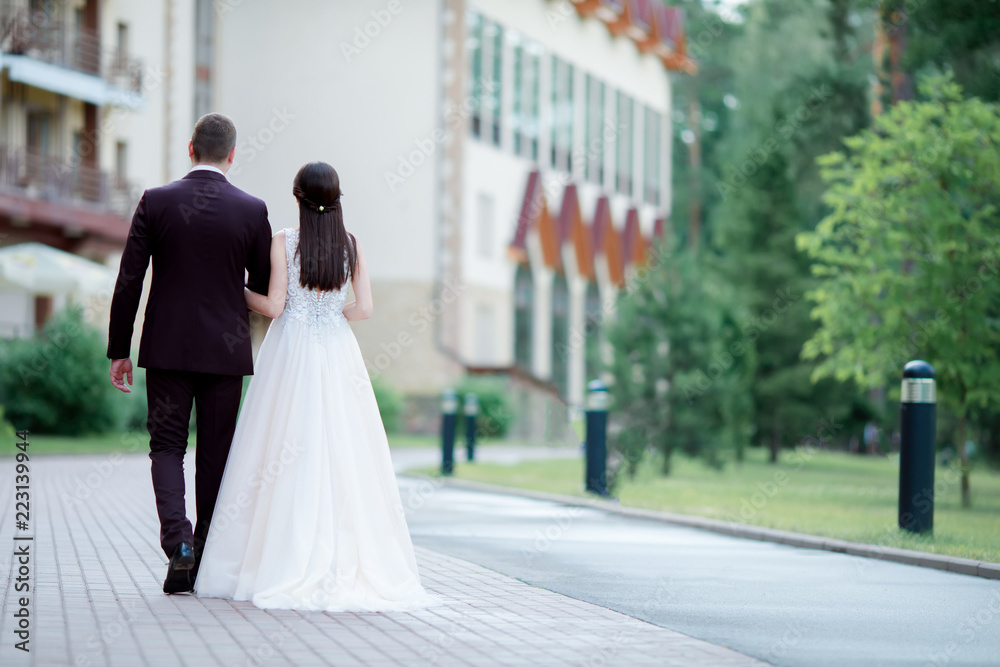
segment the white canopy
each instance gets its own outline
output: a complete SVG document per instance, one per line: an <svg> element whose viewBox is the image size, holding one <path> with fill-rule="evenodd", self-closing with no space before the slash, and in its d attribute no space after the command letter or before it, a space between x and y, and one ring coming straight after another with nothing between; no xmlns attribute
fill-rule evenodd
<svg viewBox="0 0 1000 667"><path fill-rule="evenodd" d="M113 290L116 276L114 271L103 265L73 254L40 243L32 242L0 248L0 286L13 286L35 294L75 294L83 296L95 296Z"/></svg>

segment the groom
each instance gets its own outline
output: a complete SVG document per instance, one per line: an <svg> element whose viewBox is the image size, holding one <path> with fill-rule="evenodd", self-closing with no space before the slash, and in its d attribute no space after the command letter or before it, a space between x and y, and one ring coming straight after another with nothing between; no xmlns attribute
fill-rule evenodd
<svg viewBox="0 0 1000 667"><path fill-rule="evenodd" d="M166 594L192 590L200 553L207 535L236 424L243 376L253 374L250 331L243 287L247 271L249 289L266 295L269 281L271 231L265 203L230 184L225 175L233 163L237 131L230 118L213 112L198 119L188 148L193 166L185 178L145 191L136 209L123 255L111 307L108 353L111 382L117 389L129 394L134 372L130 356L134 323L150 258L153 270L137 364L145 368L153 484L160 525L160 545L170 559L163 589ZM196 411L197 434L195 488L197 518L194 530L186 515L183 459L187 445L192 404Z"/></svg>

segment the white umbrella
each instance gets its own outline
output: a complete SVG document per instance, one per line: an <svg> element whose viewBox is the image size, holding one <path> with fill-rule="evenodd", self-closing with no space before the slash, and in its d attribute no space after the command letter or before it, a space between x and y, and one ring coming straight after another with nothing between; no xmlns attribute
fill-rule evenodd
<svg viewBox="0 0 1000 667"><path fill-rule="evenodd" d="M95 296L113 289L116 276L115 272L103 265L73 254L40 243L32 242L0 248L0 285L14 286L33 294L77 294L83 296Z"/></svg>

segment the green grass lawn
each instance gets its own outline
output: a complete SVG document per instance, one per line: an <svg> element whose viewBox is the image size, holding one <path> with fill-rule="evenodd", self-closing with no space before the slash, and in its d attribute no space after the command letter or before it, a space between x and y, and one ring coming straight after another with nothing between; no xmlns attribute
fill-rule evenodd
<svg viewBox="0 0 1000 667"><path fill-rule="evenodd" d="M423 435L399 434L389 433L388 438L390 448L429 447L439 447L440 437L433 435Z"/></svg>
<svg viewBox="0 0 1000 667"><path fill-rule="evenodd" d="M138 432L120 432L87 436L64 436L29 434L29 455L101 454L107 454L118 452L122 454L137 453L148 453L148 435ZM11 456L17 451L12 444L5 448L4 455Z"/></svg>
<svg viewBox="0 0 1000 667"><path fill-rule="evenodd" d="M30 451L34 455L97 454L118 452L125 453L148 453L148 436L143 432L135 431L76 437L33 434L29 435ZM434 435L389 434L390 447L395 448L422 447L439 447L439 437ZM11 456L17 451L10 442L1 455ZM191 445L195 445L195 437L192 432L189 441ZM490 440L479 444L490 445ZM464 452L464 440L461 444Z"/></svg>
<svg viewBox="0 0 1000 667"><path fill-rule="evenodd" d="M956 474L950 469L939 468L936 473L937 488L933 537L921 537L903 533L897 529L898 457L879 458L820 452L785 452L779 466L768 465L763 449L751 449L743 466L730 464L720 472L683 457L675 457L670 477L660 476L656 462L644 464L634 480L624 480L616 491L622 505L694 515L853 541L1000 562L1000 476L983 468L974 470L971 479L973 506L963 511L960 506L960 489ZM582 487L583 473L582 460L561 460L523 463L511 466L456 463L455 477L487 483L585 497ZM420 472L433 475L438 471L429 468Z"/></svg>

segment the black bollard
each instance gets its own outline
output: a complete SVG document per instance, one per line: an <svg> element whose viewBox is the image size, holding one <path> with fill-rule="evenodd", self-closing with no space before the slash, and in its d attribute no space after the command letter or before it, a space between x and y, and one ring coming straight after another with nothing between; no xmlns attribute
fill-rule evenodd
<svg viewBox="0 0 1000 667"><path fill-rule="evenodd" d="M456 393L453 389L449 388L442 393L442 464L441 469L442 475L451 475L454 467L454 443L456 427L456 415L458 402Z"/></svg>
<svg viewBox="0 0 1000 667"><path fill-rule="evenodd" d="M933 527L935 457L936 397L935 371L929 363L916 359L904 365L901 398L901 439L898 523L900 528L915 533L932 533Z"/></svg>
<svg viewBox="0 0 1000 667"><path fill-rule="evenodd" d="M606 473L607 447L608 391L604 383L600 380L594 380L588 383L588 391L586 417L586 433L585 446L586 456L585 487L587 491L603 496L608 496Z"/></svg>
<svg viewBox="0 0 1000 667"><path fill-rule="evenodd" d="M477 418L479 410L479 404L477 395L471 392L464 395L464 412L466 424L466 459L469 463L474 461L476 440Z"/></svg>

